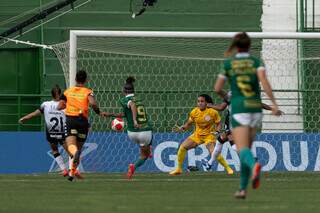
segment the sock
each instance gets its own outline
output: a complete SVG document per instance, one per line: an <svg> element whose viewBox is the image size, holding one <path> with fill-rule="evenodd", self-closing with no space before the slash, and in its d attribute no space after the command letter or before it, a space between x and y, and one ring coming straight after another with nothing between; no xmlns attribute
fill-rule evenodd
<svg viewBox="0 0 320 213"><path fill-rule="evenodd" d="M136 169L144 164L146 160L146 158L144 159L139 158L135 163L134 165L135 169Z"/></svg>
<svg viewBox="0 0 320 213"><path fill-rule="evenodd" d="M249 148L243 148L240 152L240 160L241 162L241 157L244 162L246 166L248 166L250 170L252 170L255 164L255 160L251 151Z"/></svg>
<svg viewBox="0 0 320 213"><path fill-rule="evenodd" d="M69 156L69 158L68 169L71 170L72 166L73 158ZM79 165L74 169L77 170L78 170Z"/></svg>
<svg viewBox="0 0 320 213"><path fill-rule="evenodd" d="M213 151L211 154L211 156L208 162L209 165L212 165L215 160L221 152L223 144L218 141L216 141L214 150Z"/></svg>
<svg viewBox="0 0 320 213"><path fill-rule="evenodd" d="M54 155L55 159L55 160L62 171L66 169L66 167L62 157L59 153L58 153Z"/></svg>
<svg viewBox="0 0 320 213"><path fill-rule="evenodd" d="M69 171L71 169L72 165L72 160L73 158L69 156Z"/></svg>
<svg viewBox="0 0 320 213"><path fill-rule="evenodd" d="M231 169L227 162L226 161L220 153L217 158L217 160L226 170L230 170Z"/></svg>
<svg viewBox="0 0 320 213"><path fill-rule="evenodd" d="M250 170L242 161L240 164L240 190L246 190L249 182L250 174Z"/></svg>
<svg viewBox="0 0 320 213"><path fill-rule="evenodd" d="M240 176L240 190L245 190L247 187L251 174L251 172L254 166L255 162L251 150L248 148L243 148L244 149L240 150L240 154L239 152L240 158L241 167Z"/></svg>
<svg viewBox="0 0 320 213"><path fill-rule="evenodd" d="M185 156L187 152L187 150L183 147L181 145L178 151L178 168L182 169L183 164L185 157Z"/></svg>

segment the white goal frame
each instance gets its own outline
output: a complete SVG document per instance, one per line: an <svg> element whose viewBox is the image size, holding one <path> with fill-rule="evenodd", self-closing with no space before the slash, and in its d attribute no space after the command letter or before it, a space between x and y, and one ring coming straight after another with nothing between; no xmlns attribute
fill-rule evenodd
<svg viewBox="0 0 320 213"><path fill-rule="evenodd" d="M75 86L75 79L77 68L77 43L78 37L86 36L103 37L137 37L172 38L231 38L238 32L185 32L179 31L175 32L167 31L107 31L85 30L70 30L69 68L69 86ZM320 39L320 33L298 32L248 32L248 34L251 38L270 39Z"/></svg>

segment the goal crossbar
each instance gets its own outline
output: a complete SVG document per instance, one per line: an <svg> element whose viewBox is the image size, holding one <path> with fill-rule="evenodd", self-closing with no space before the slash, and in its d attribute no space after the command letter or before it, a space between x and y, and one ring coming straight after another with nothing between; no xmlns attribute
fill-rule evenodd
<svg viewBox="0 0 320 213"><path fill-rule="evenodd" d="M69 78L70 86L75 85L75 78L77 67L77 37L87 37L91 36L96 37L135 37L164 38L231 38L238 32L189 32L157 31L108 31L86 30L70 30L70 40L69 63ZM272 39L284 39L282 38L291 39L320 39L320 33L293 32L247 32L251 38Z"/></svg>

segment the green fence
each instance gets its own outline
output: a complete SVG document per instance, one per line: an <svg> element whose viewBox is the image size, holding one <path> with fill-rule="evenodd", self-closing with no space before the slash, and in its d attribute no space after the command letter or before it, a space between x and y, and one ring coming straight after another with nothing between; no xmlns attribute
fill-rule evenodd
<svg viewBox="0 0 320 213"><path fill-rule="evenodd" d="M41 101L47 100L51 99L49 95L25 94L0 94L0 131L39 131L44 129L43 120L40 116L32 119L26 122L22 125L18 123L19 118L25 115L34 111L40 107Z"/></svg>
<svg viewBox="0 0 320 213"><path fill-rule="evenodd" d="M317 9L317 4L319 4L319 1L317 0L299 0L300 18L300 31L309 32L320 32L320 24L319 11L315 10Z"/></svg>

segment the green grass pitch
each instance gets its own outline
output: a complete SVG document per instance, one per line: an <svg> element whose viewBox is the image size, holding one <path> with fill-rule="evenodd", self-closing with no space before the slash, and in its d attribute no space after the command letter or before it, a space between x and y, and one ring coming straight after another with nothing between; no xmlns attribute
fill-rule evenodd
<svg viewBox="0 0 320 213"><path fill-rule="evenodd" d="M318 173L272 173L263 175L261 187L257 190L250 189L246 200L237 200L233 198L233 193L237 188L239 180L238 174L230 177L223 173L196 173L187 173L180 176L171 177L164 173L139 173L131 180L127 180L123 174L85 174L85 180L73 182L69 182L64 178L57 174L23 175L0 175L0 212L22 212L26 213L49 212L55 213L72 212L77 213L112 212L116 213L131 212L166 213L164 212L184 213L193 212L197 213L204 212L212 213L223 212L247 212L277 212L289 213L298 212L320 212L320 178Z"/></svg>

